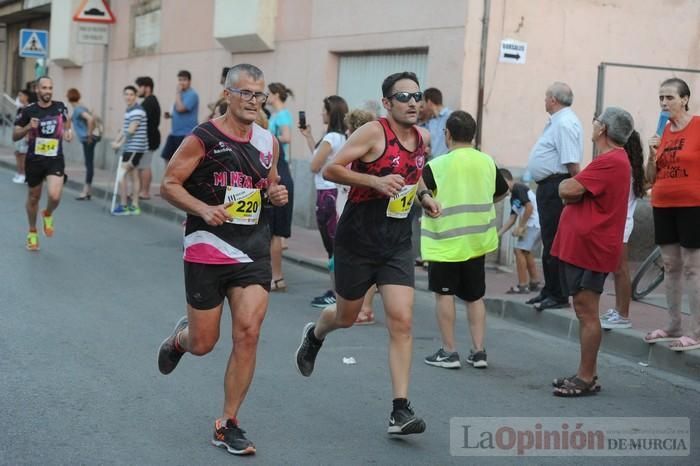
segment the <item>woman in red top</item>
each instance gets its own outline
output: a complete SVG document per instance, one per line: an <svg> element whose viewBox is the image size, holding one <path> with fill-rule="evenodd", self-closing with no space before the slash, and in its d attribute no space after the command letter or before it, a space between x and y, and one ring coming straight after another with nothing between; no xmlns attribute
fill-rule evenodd
<svg viewBox="0 0 700 466"><path fill-rule="evenodd" d="M662 82L659 92L661 110L669 112L669 122L661 136L654 136L649 140L650 154L646 175L653 185L652 200L656 244L660 244L665 270L665 283L670 322L667 327L649 332L644 339L649 343L672 340L671 350L684 351L700 348L700 117L691 115L688 106L690 90L686 82L675 77ZM692 315L690 331L683 337L681 316L682 294L682 282L685 277L688 281L688 296Z"/></svg>

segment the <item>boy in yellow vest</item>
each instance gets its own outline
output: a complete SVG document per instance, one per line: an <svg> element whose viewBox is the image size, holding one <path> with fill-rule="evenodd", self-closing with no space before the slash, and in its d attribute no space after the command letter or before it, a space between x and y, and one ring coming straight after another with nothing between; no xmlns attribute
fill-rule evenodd
<svg viewBox="0 0 700 466"><path fill-rule="evenodd" d="M423 179L428 189L420 192L417 197L422 201L423 196L433 196L443 209L439 218L424 217L421 234L421 248L422 258L429 262L429 289L436 294L436 314L444 345L437 352L425 358L425 364L446 368L461 368L454 338L455 307L454 296L466 301L473 347L466 361L475 368L487 368L487 358L484 346L485 326L485 306L482 298L485 293L485 255L498 247L498 241L494 203L503 198L508 192L508 186L491 157L473 148L472 142L476 129L476 123L472 116L463 111L454 111L447 119L445 132L449 153L429 162L423 172Z"/></svg>

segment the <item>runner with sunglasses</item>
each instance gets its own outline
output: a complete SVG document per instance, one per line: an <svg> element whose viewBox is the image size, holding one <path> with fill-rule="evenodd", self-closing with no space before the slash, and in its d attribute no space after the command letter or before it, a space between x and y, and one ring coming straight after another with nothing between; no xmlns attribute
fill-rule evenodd
<svg viewBox="0 0 700 466"><path fill-rule="evenodd" d="M170 336L161 345L158 356L159 371L164 374L172 373L185 352L200 356L211 352L219 337L223 302L227 297L231 311L233 347L225 374L223 415L215 421L213 444L233 454L243 455L255 453L255 447L239 426L237 415L253 378L259 333L267 309L271 278L270 233L266 216L271 209L262 209L267 200L277 207L287 203L287 189L280 184L276 168L279 148L271 133L254 123L266 98L263 72L254 66L243 64L230 68L226 81L227 112L222 116L197 126L178 148L167 167L161 189L162 196L175 206L187 212L184 259L187 315L179 320Z"/></svg>
<svg viewBox="0 0 700 466"><path fill-rule="evenodd" d="M417 77L414 73L405 72L389 75L382 84L383 104L388 116L366 124L355 131L323 173L327 180L352 187L346 205L337 225L335 241L335 278L337 305L324 310L316 323L308 323L303 330L301 343L296 353L296 365L302 375L308 377L313 371L316 357L326 336L336 329L351 327L359 314L366 291L376 284L382 295L389 334L389 362L393 388L393 407L389 421L388 433L400 435L422 433L426 427L425 422L416 416L408 401L408 391L412 352L412 323L414 292L414 260L411 248L411 208L417 193L426 188L421 177L430 136L427 130L416 127L418 104L422 98ZM430 196L424 196L422 205L429 216L439 216L439 207Z"/></svg>

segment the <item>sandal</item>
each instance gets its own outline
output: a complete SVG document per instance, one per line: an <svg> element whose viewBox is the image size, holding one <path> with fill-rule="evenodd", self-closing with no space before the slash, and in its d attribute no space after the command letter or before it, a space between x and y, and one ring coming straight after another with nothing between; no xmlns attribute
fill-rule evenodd
<svg viewBox="0 0 700 466"><path fill-rule="evenodd" d="M680 352L681 351L688 351L700 348L700 341L690 337L686 336L681 336L681 337L669 345L671 350Z"/></svg>
<svg viewBox="0 0 700 466"><path fill-rule="evenodd" d="M555 378L552 383L552 386L556 388L560 388L564 386L567 382L568 381L572 380L577 377L577 373L569 377L567 377ZM600 391L602 387L596 383L596 387L595 388L599 391ZM593 382L597 382L598 378L597 374L593 379Z"/></svg>
<svg viewBox="0 0 700 466"><path fill-rule="evenodd" d="M530 291L527 285L522 285L518 284L513 286L506 291L506 294L528 294Z"/></svg>
<svg viewBox="0 0 700 466"><path fill-rule="evenodd" d="M375 323L374 315L372 311L368 311L368 312L361 311L358 315L356 319L354 324L357 325L371 325Z"/></svg>
<svg viewBox="0 0 700 466"><path fill-rule="evenodd" d="M530 282L528 287L530 292L535 292L540 290L540 282L538 281L534 281L536 282Z"/></svg>
<svg viewBox="0 0 700 466"><path fill-rule="evenodd" d="M287 290L287 286L284 280L284 278L281 278L276 280L272 280L270 288L270 292L286 292Z"/></svg>
<svg viewBox="0 0 700 466"><path fill-rule="evenodd" d="M669 334L666 330L661 329L657 329L650 332L644 337L644 341L648 343L653 343L667 341L672 341L677 339L681 337L681 335L675 336Z"/></svg>
<svg viewBox="0 0 700 466"><path fill-rule="evenodd" d="M553 391L553 396L568 397L577 397L593 395L597 394L601 388L596 382L595 377L591 382L587 382L581 379L577 376L572 377L574 378L565 378L565 381L563 385L559 387L555 387Z"/></svg>

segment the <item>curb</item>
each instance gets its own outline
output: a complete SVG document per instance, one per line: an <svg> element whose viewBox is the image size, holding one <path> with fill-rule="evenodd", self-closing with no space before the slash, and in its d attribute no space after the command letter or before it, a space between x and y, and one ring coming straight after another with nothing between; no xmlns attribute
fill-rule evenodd
<svg viewBox="0 0 700 466"><path fill-rule="evenodd" d="M631 329L619 329L611 331L604 331L600 351L640 363L640 364L700 381L700 351L680 352L672 351L666 343L647 344L643 340L644 333ZM504 320L508 320L535 330L551 335L573 341L578 343L578 320L571 309L549 309L540 312L523 303L497 298L484 298L488 313ZM187 216L181 212L166 207L156 206L146 202L141 204L142 212L170 221L182 223ZM327 261L311 258L293 252L283 251L283 257L290 262L324 273L328 273ZM97 199L105 200L113 194L103 188L93 186L93 194ZM66 184L69 189L81 191L83 183L69 179ZM416 291L428 292L427 281L416 279ZM0 167L15 170L14 164L0 160Z"/></svg>
<svg viewBox="0 0 700 466"><path fill-rule="evenodd" d="M670 349L667 343L661 343L649 344L643 341L644 333L631 329L618 329L610 331L604 331L600 350L611 355L619 356L642 365L669 372L700 381L700 352L696 351L682 352L677 352ZM549 309L542 311L536 311L530 306L523 303L494 298L485 298L487 312L504 320L512 321L525 326L529 328L578 343L579 339L578 333L579 327L578 321L572 309Z"/></svg>

